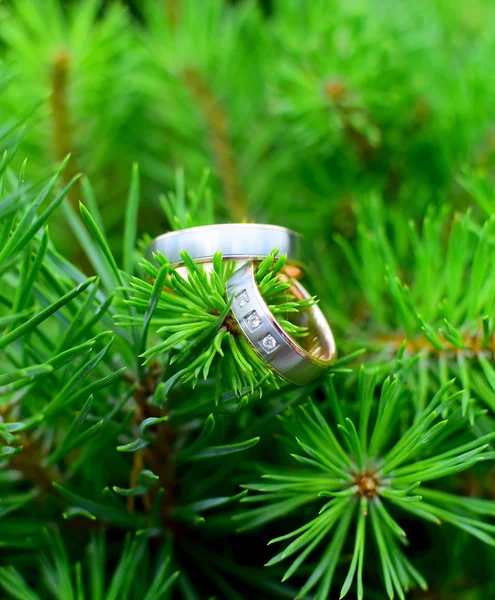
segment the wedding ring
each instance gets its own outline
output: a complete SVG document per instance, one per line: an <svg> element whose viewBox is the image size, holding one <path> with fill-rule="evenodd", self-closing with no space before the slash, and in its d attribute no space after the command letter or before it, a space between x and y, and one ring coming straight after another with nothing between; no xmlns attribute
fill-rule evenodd
<svg viewBox="0 0 495 600"><path fill-rule="evenodd" d="M259 357L284 379L295 384L304 385L321 376L335 360L336 352L335 342L329 324L316 304L303 311L309 334L305 339L306 349L286 333L272 313L259 291L255 276L253 263L248 263L236 270L227 283L227 293L232 302L232 311L237 323ZM295 282L291 291L299 299L309 298L309 294L299 282Z"/></svg>
<svg viewBox="0 0 495 600"><path fill-rule="evenodd" d="M167 233L159 236L152 241L148 249L148 254L151 259L154 253L161 253L176 269L185 265L180 255L182 251L186 251L196 263L211 263L216 252L221 252L224 261L261 261L276 248L283 254L287 254L287 264L283 271L292 278L299 278L305 270L305 260L303 256L303 239L301 235L293 231L283 227L271 225L243 223L235 223L195 227Z"/></svg>

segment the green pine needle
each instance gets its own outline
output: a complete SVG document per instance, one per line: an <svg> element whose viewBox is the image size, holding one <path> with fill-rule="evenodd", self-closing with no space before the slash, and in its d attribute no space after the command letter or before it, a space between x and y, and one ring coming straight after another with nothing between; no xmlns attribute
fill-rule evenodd
<svg viewBox="0 0 495 600"><path fill-rule="evenodd" d="M495 526L481 519L485 514L495 515L495 501L471 501L455 494L439 492L421 484L463 471L493 456L487 449L495 434L465 442L459 436L456 420L462 413L458 394L451 394L453 381L442 387L417 418L406 424L398 418L399 408L404 401L404 377L384 382L378 402L374 402L376 377L360 377L360 405L372 407L372 425L368 424L368 411L364 411L364 426L359 422L357 430L352 419L348 417L334 428L328 424L315 404L303 405L283 421L289 437L285 442L300 466L288 469L264 467L263 481L243 486L258 493L243 499L245 503L255 502L257 506L234 516L243 532L297 511L304 506L312 507L315 517L290 533L272 540L270 544L293 540L267 564L272 565L294 556L283 580L291 577L311 555L318 561L298 597L303 597L311 591L320 600L326 599L344 546L340 536L346 536L351 522L355 522L354 550L346 578L342 582L341 598L346 595L357 578L357 598L364 599L363 562L369 551L365 545L369 521L380 559L386 590L391 599L396 593L401 599L410 587L417 585L426 589L426 583L410 562L401 548L407 534L398 524L406 512L438 524L445 522L464 530L487 544L495 546ZM331 500L322 505L317 500L326 496ZM445 412L450 416L441 420Z"/></svg>

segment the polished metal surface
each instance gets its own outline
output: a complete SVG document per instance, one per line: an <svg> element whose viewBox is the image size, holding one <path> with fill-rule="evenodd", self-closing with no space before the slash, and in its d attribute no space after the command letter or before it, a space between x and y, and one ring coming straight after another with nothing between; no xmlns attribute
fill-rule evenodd
<svg viewBox="0 0 495 600"><path fill-rule="evenodd" d="M222 252L223 260L254 261L262 260L277 247L280 254L287 254L287 267L284 271L292 277L299 277L305 269L305 258L303 254L304 245L302 235L280 226L242 223L213 225L190 228L164 234L154 239L148 249L148 255L151 260L154 253L160 252L174 267L180 267L185 264L180 255L181 251L186 251L196 263L211 263L216 252Z"/></svg>
<svg viewBox="0 0 495 600"><path fill-rule="evenodd" d="M233 274L227 283L227 291L229 299L233 297L232 311L238 324L260 358L283 378L295 384L303 385L321 376L335 360L336 350L334 339L329 324L317 304L306 310L311 333L309 340L311 350L305 349L284 331L272 313L260 293L255 279L253 262L242 266ZM294 282L293 292L301 298L306 298L310 295L300 283Z"/></svg>

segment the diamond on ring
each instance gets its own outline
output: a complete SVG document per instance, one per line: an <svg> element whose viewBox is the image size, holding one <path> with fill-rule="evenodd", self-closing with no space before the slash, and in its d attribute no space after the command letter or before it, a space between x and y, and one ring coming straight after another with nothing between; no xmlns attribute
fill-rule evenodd
<svg viewBox="0 0 495 600"><path fill-rule="evenodd" d="M271 353L277 349L279 345L277 341L275 339L271 334L267 334L259 342L261 346L267 353Z"/></svg>
<svg viewBox="0 0 495 600"><path fill-rule="evenodd" d="M256 310L253 310L244 317L244 319L250 331L254 331L259 328L262 324L262 321Z"/></svg>
<svg viewBox="0 0 495 600"><path fill-rule="evenodd" d="M250 299L247 293L246 288L239 293L235 296L235 300L237 305L239 308L243 308L245 305L249 303Z"/></svg>

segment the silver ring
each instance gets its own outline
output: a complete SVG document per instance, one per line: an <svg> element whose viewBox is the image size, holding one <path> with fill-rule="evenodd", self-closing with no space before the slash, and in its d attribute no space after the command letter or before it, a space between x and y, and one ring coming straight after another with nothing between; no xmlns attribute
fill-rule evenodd
<svg viewBox="0 0 495 600"><path fill-rule="evenodd" d="M310 333L307 339L307 343L311 350L306 350L285 332L272 313L259 291L255 277L253 262L239 268L227 282L227 293L232 302L232 312L241 329L259 357L283 378L295 384L303 385L321 376L335 360L336 350L334 338L329 324L317 305L311 306L305 313ZM308 293L299 282L294 282L293 293L301 299L310 297Z"/></svg>
<svg viewBox="0 0 495 600"><path fill-rule="evenodd" d="M287 254L287 267L283 270L291 277L300 277L305 270L305 260L303 254L303 239L301 235L286 228L272 225L241 223L195 227L167 233L159 236L153 240L148 248L148 255L151 259L154 253L160 252L174 267L181 267L185 264L180 255L181 251L186 251L196 263L211 263L216 252L221 252L224 261L261 261L277 247L280 254Z"/></svg>

